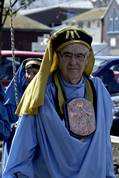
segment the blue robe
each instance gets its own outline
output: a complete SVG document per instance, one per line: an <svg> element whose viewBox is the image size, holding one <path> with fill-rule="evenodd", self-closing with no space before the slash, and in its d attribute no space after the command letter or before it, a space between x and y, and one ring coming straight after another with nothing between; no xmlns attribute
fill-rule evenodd
<svg viewBox="0 0 119 178"><path fill-rule="evenodd" d="M12 79L5 92L6 96L5 106L9 109L8 110L10 121L11 123L15 123L18 119L18 118L15 114L15 113L17 106L16 101L15 94L14 79ZM24 63L22 63L19 68L17 72L15 77L17 89L18 102L19 102L27 85L26 82L25 76L25 72Z"/></svg>
<svg viewBox="0 0 119 178"><path fill-rule="evenodd" d="M5 95L4 90L1 83L0 84L0 141L7 140L9 138L11 131L11 129L8 115L6 107L4 105ZM0 165L0 178L1 176L1 164ZM1 159L0 161L1 162Z"/></svg>
<svg viewBox="0 0 119 178"><path fill-rule="evenodd" d="M0 82L0 140L7 140L9 138L11 130L10 126L9 119L6 107L4 105L5 95L4 90Z"/></svg>
<svg viewBox="0 0 119 178"><path fill-rule="evenodd" d="M5 166L9 151L11 145L12 139L14 135L15 129L12 128L12 124L18 121L18 117L15 113L17 107L15 95L14 80L15 79L12 79L5 92L6 100L5 99L5 104L4 104L7 109L8 114L9 118L9 122L11 130L10 131L9 137L5 140L4 141L3 145L2 158L2 169L4 169L4 165ZM19 68L16 74L17 91L18 98L18 102L19 102L26 87L25 73L24 63L22 63Z"/></svg>
<svg viewBox="0 0 119 178"><path fill-rule="evenodd" d="M109 94L102 83L100 79L96 78L92 78L97 94L97 101L96 124L96 130L94 134L83 139L78 139L71 136L69 132L66 128L63 120L59 116L56 110L55 101L56 94L54 84L51 77L47 85L45 97L45 101L43 106L39 108L39 114L35 116L26 115L19 118L19 124L14 137L9 156L8 161L3 174L3 178L15 178L15 173L19 174L19 178L115 178L113 166L111 145L110 136L110 130L112 122L112 103ZM85 85L82 78L82 81L78 84L73 86L63 81L62 80L63 87L66 92L67 99L71 99L75 97L84 97L84 91Z"/></svg>

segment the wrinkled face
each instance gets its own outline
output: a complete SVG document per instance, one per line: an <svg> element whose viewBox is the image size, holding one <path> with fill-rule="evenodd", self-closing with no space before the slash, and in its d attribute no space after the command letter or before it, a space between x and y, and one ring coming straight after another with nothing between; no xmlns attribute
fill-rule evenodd
<svg viewBox="0 0 119 178"><path fill-rule="evenodd" d="M64 80L72 84L77 84L80 80L83 74L85 67L88 62L89 54L90 54L89 49L85 46L81 44L73 43L75 44L71 44L65 47L58 53L59 61L59 69L61 73L62 77L63 75Z"/></svg>
<svg viewBox="0 0 119 178"><path fill-rule="evenodd" d="M31 79L32 80L39 70L40 69L35 68L31 68L33 67L26 69L25 71L25 75L27 83L30 83Z"/></svg>

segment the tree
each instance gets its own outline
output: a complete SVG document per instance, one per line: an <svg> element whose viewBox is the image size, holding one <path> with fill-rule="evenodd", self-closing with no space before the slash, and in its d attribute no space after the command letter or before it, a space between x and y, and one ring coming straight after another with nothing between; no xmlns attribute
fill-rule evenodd
<svg viewBox="0 0 119 178"><path fill-rule="evenodd" d="M7 0L9 1L4 0L0 0L0 50L1 52L2 40L2 32L3 26L6 20L7 16L13 14L18 13L16 12L22 8L25 8L29 5L31 5L29 4L35 0ZM17 3L20 3L20 6L17 6Z"/></svg>
<svg viewBox="0 0 119 178"><path fill-rule="evenodd" d="M36 0L20 0L20 4L22 8L26 8L27 7L34 1Z"/></svg>
<svg viewBox="0 0 119 178"><path fill-rule="evenodd" d="M0 3L0 32L2 28L8 15L10 15L10 11L12 7L12 9L14 14L18 12L16 11L18 11L22 8L25 8L31 4L34 0L8 0L7 4L6 2L5 4L6 0L1 0ZM18 4L20 5L17 5Z"/></svg>

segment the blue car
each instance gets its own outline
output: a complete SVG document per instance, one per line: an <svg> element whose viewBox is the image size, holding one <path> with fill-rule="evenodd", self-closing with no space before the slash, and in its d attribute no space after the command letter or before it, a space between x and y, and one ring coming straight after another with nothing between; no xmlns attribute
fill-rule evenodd
<svg viewBox="0 0 119 178"><path fill-rule="evenodd" d="M96 68L93 72L92 75L101 78L103 82L108 90L111 96L114 106L113 123L111 131L111 135L118 136L119 136L119 57L112 57L108 58L108 59L103 56L102 58L103 58L97 68L97 65ZM98 60L97 58L96 60Z"/></svg>

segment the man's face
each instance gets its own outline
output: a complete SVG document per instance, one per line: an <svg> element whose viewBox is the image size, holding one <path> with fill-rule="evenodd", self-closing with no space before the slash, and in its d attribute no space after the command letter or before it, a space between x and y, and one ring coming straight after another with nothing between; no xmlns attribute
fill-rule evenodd
<svg viewBox="0 0 119 178"><path fill-rule="evenodd" d="M85 67L88 62L89 54L89 49L85 46L81 44L79 44L73 43L75 44L71 44L65 47L60 51L58 55L59 57L59 69L61 73L62 77L63 75L64 80L72 84L77 84L80 80L84 71Z"/></svg>
<svg viewBox="0 0 119 178"><path fill-rule="evenodd" d="M27 83L30 83L31 79L32 80L39 70L39 69L31 67L32 68L25 69L25 75Z"/></svg>

